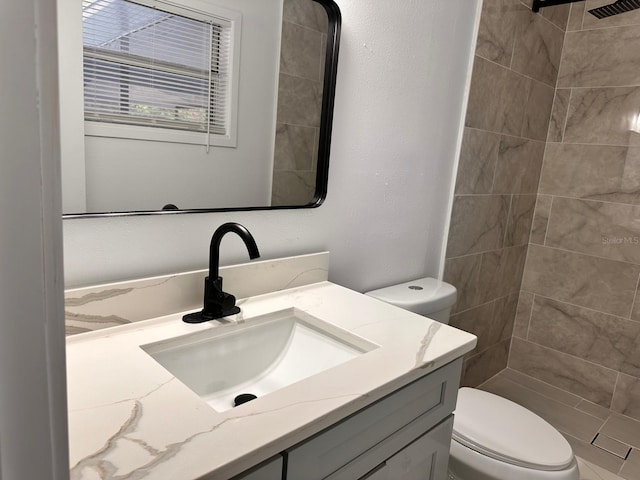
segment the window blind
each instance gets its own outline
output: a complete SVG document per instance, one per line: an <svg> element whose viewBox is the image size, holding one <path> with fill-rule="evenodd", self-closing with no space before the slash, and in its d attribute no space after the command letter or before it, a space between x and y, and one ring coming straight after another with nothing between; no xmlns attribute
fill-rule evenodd
<svg viewBox="0 0 640 480"><path fill-rule="evenodd" d="M230 33L230 24L217 18L206 20L193 18L171 11L163 5L162 9L151 7L125 0L83 0L84 96L85 120L130 125L148 126L224 135L228 132Z"/></svg>

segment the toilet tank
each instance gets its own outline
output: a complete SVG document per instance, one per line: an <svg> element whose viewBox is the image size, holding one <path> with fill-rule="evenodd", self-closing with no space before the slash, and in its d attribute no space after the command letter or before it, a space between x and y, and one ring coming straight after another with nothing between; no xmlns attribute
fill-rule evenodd
<svg viewBox="0 0 640 480"><path fill-rule="evenodd" d="M430 277L426 277L411 281L367 292L365 294L399 307L444 323L448 323L451 309L457 298L457 291L455 287L445 282Z"/></svg>

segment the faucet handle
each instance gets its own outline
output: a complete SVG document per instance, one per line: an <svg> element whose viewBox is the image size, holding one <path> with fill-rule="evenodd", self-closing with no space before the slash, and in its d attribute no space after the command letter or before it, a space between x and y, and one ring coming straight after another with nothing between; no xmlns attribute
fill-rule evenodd
<svg viewBox="0 0 640 480"><path fill-rule="evenodd" d="M203 311L186 314L182 319L187 323L200 323L239 313L241 308L235 306L236 300L234 295L224 292L222 288L222 277L218 276L215 280L211 281L209 276L205 277L204 300Z"/></svg>

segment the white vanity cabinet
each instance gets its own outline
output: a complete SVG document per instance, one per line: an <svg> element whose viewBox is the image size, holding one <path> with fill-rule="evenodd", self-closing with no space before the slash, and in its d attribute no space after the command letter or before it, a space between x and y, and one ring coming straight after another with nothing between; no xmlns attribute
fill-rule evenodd
<svg viewBox="0 0 640 480"><path fill-rule="evenodd" d="M286 456L286 480L350 480L359 479L438 480L446 478L446 472L453 419L451 415L455 407L462 363L459 359L398 390L287 451Z"/></svg>

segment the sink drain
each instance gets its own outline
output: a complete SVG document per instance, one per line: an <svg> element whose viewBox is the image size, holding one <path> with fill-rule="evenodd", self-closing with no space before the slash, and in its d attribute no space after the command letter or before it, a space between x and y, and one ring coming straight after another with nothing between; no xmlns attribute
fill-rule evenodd
<svg viewBox="0 0 640 480"><path fill-rule="evenodd" d="M253 394L248 393L244 393L239 395L234 398L234 406L238 406L248 402L257 398L257 396Z"/></svg>

